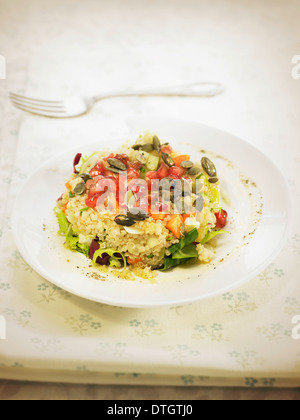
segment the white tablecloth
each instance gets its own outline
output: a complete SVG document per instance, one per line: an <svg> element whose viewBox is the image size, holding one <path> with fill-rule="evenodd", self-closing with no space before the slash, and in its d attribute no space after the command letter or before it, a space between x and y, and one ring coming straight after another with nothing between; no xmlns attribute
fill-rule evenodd
<svg viewBox="0 0 300 420"><path fill-rule="evenodd" d="M300 342L292 338L292 317L300 314L299 258L300 250L300 224L298 216L300 193L298 182L300 160L299 131L300 124L299 115L300 82L291 78L291 57L297 54L299 3L280 0L269 6L256 0L244 5L220 0L213 5L203 1L151 1L54 1L46 5L37 1L19 2L17 7L6 1L0 13L1 25L2 53L7 59L7 82L0 81L2 134L0 146L1 242L0 313L7 321L7 340L0 340L0 378L96 383L270 387L300 385ZM133 113L149 113L188 118L221 128L243 137L266 153L286 175L293 193L294 209L293 231L282 253L266 271L241 288L214 299L182 307L148 310L114 308L86 301L57 288L36 274L22 259L12 238L10 227L10 216L16 192L33 169L50 157L69 147L97 139L97 133L105 131L109 135L126 133L125 116ZM145 98L115 99L99 103L88 116L70 120L50 120L18 113L4 96L7 88L36 96L56 97L79 92L87 94L115 88L167 85L213 79L225 84L226 93L214 99Z"/></svg>

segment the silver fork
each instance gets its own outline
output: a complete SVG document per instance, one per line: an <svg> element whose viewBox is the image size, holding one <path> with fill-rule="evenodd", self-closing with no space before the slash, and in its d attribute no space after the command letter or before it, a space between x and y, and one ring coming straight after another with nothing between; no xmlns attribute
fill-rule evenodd
<svg viewBox="0 0 300 420"><path fill-rule="evenodd" d="M88 112L93 107L95 103L101 100L116 97L145 96L158 96L199 97L212 97L222 93L224 89L221 84L213 82L204 82L200 83L195 83L187 85L138 91L134 90L109 92L93 97L75 96L60 100L45 100L23 96L12 92L8 93L12 102L17 108L30 113L46 117L59 118L70 118L80 116Z"/></svg>

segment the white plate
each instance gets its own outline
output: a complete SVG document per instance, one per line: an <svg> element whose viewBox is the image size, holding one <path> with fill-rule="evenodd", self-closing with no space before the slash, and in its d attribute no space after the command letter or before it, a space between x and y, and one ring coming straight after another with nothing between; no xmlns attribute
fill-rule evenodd
<svg viewBox="0 0 300 420"><path fill-rule="evenodd" d="M158 133L160 137L168 141L180 151L191 154L194 161L202 157L201 148L213 152L223 189L229 198L229 202L223 204L228 211L230 220L229 226L230 236L219 236L215 259L211 264L177 268L171 272L159 273L155 283L121 280L109 276L106 281L99 281L85 275L91 272L88 261L83 255L66 250L62 245L62 238L58 238L53 229L49 228L53 222L52 211L57 198L61 195L65 179L71 174L73 157L78 152L85 154L107 147L107 138L89 145L82 145L82 150L71 150L51 159L33 174L22 188L15 204L12 221L13 231L16 243L23 257L33 269L46 279L58 286L74 294L97 302L126 307L147 307L179 305L201 300L224 293L252 279L271 263L283 247L287 233L291 209L289 189L283 177L274 164L264 155L249 144L227 133L195 123L154 117L137 117L128 120L131 126L131 139L147 129ZM127 132L123 139L109 141L111 151L129 137ZM245 179L252 180L247 185ZM44 225L49 226L45 231Z"/></svg>

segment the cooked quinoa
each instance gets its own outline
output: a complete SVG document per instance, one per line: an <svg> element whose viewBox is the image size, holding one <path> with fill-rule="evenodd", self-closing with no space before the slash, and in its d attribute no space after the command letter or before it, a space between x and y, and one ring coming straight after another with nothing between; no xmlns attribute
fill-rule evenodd
<svg viewBox="0 0 300 420"><path fill-rule="evenodd" d="M74 161L74 171L66 184L66 188L58 202L55 210L60 226L60 233L66 236L66 246L75 251L81 252L93 260L95 265L100 264L110 266L114 269L123 269L128 265L137 269L158 269L167 269L192 260L207 264L213 259L214 251L208 244L214 236L221 233L226 223L227 214L220 206L220 188L215 166L207 157L196 163L190 162L190 156L177 154L169 144L165 144L148 131L144 136L140 136L133 148L127 145L117 151L98 152L87 158L77 155ZM134 216L131 205L126 201L126 206L120 202L120 198L105 200L105 208L99 211L98 200L105 190L100 190L101 183L108 178L116 183L125 172L128 177L124 192L126 200L129 194L134 200L140 191L133 183L137 180L142 180L150 185L153 179L190 183L190 194L184 198L176 197L176 187L171 187L173 196L168 198L169 202L165 204L163 191L155 200L156 210L141 205L135 200L134 209L139 209L138 217ZM177 210L179 201L195 205L197 198L203 204L199 207L193 208L187 213ZM202 191L195 190L196 180L202 180ZM112 211L111 200L115 200L113 204L118 208L117 214ZM165 210L169 203L169 213Z"/></svg>

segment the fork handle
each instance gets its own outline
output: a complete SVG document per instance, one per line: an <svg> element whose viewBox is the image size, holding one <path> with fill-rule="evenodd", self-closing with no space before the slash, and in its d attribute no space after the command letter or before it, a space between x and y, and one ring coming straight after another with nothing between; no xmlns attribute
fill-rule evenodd
<svg viewBox="0 0 300 420"><path fill-rule="evenodd" d="M100 95L93 98L93 101L99 101L103 99L115 97L143 96L157 96L198 97L212 97L217 95L223 92L224 88L221 84L214 82L200 82L186 85L169 87L165 88L150 89L140 90L129 90L125 91L113 92L104 93Z"/></svg>

